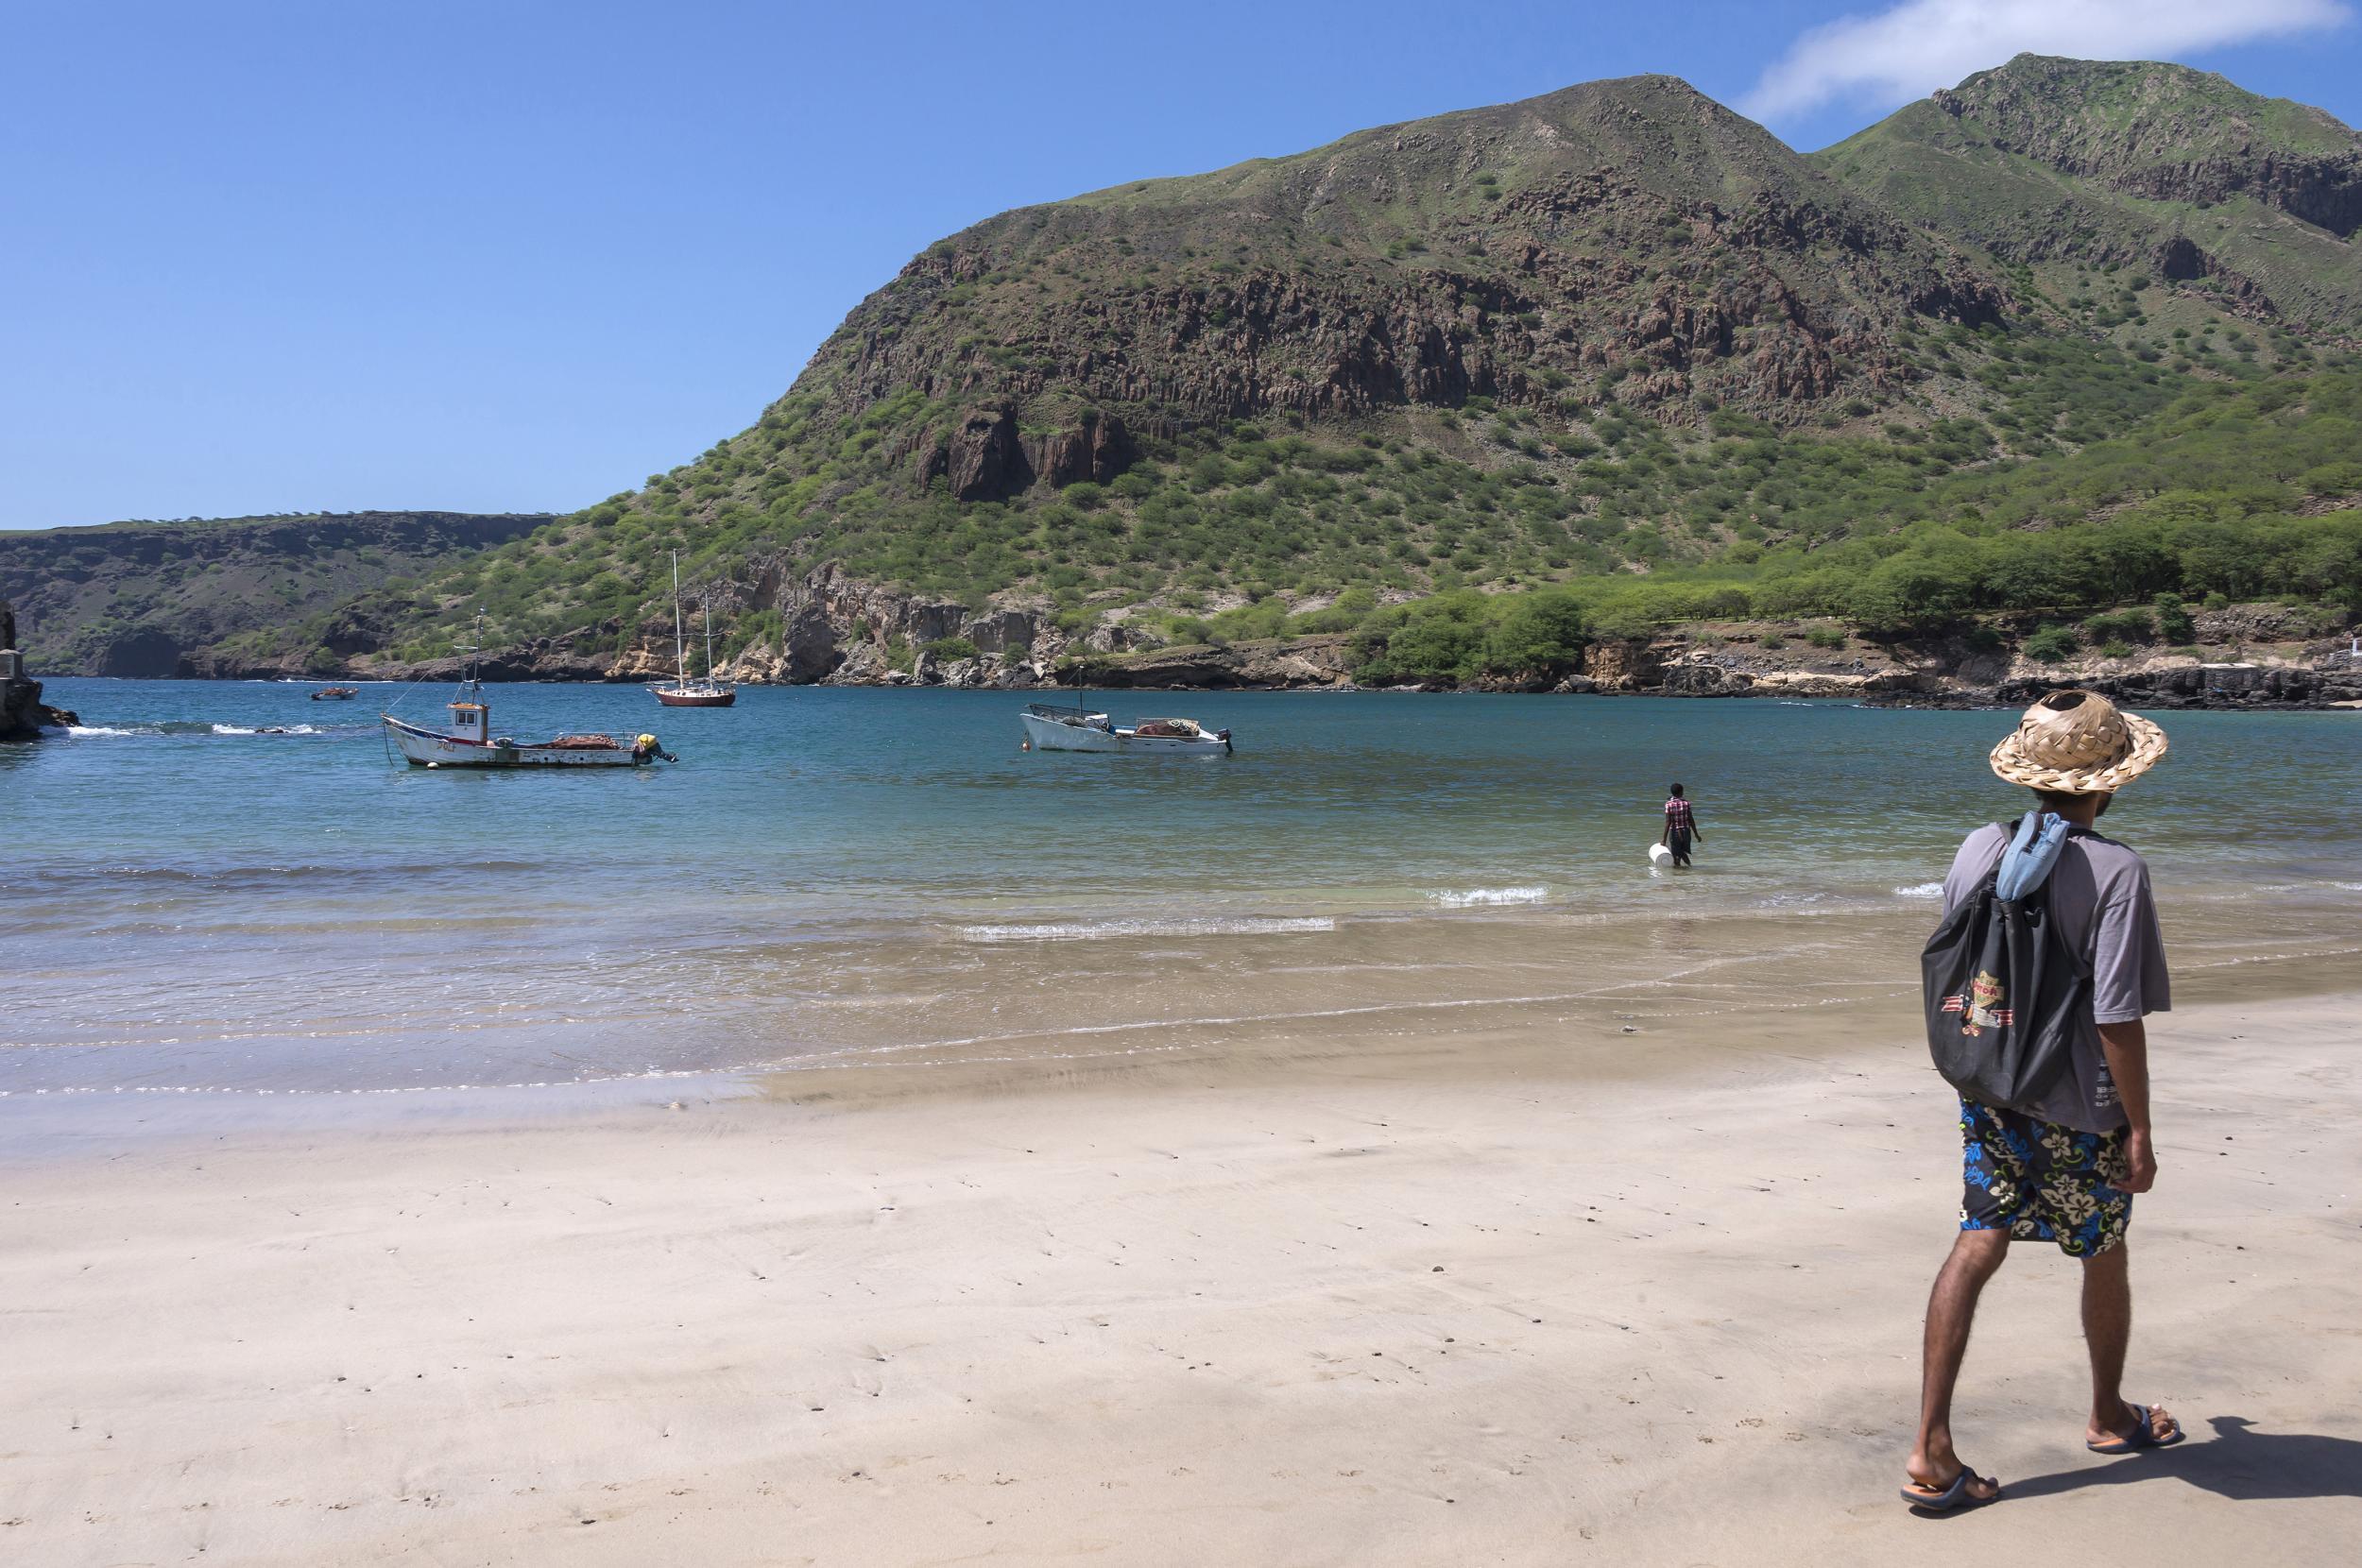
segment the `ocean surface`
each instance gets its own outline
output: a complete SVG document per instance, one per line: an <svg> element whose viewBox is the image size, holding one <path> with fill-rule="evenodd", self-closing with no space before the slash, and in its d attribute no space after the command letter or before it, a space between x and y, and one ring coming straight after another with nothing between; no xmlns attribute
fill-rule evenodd
<svg viewBox="0 0 2362 1568"><path fill-rule="evenodd" d="M1746 983L1791 1001L1856 982L1840 930L1883 932L1882 965L1924 932L1960 835L2019 806L1983 763L2011 717L1802 703L1307 693L1112 693L1092 699L1121 719L1173 712L1236 731L1232 758L1109 758L1019 751L1022 693L747 688L733 710L662 710L638 687L492 686L495 733L657 732L680 761L642 770L474 774L403 767L384 746L377 709L439 724L446 689L364 686L353 703L312 703L302 684L53 680L47 696L83 718L69 737L0 750L0 905L7 930L0 1094L361 1092L549 1084L861 1059L953 1043L1052 1057L1152 1027L1360 1014L1379 1030L1396 1015L1475 997L1625 998L1703 972L1736 946L1776 961ZM2102 825L2150 856L2177 959L2215 963L2302 951L2362 963L2362 714L2164 714L2173 749ZM1687 783L1705 835L1693 872L1658 873L1646 863L1667 782Z"/></svg>

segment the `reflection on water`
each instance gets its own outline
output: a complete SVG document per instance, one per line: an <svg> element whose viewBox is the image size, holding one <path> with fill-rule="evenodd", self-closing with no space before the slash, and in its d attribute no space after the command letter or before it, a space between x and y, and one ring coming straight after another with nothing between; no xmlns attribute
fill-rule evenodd
<svg viewBox="0 0 2362 1568"><path fill-rule="evenodd" d="M962 1040L1043 1052L1153 1024L1352 1015L1367 1030L1432 1028L1436 1007L1521 998L1581 1010L1737 984L1756 1006L1912 981L1910 955L1959 834L2016 806L1981 761L2006 717L1749 703L1241 693L1104 699L1099 706L1173 707L1239 734L1237 757L1118 758L1019 753L1017 694L750 689L734 710L657 710L637 688L494 687L495 727L513 734L655 728L681 764L609 774L432 774L390 764L373 724L314 724L300 686L57 681L51 696L83 714L82 734L0 751L11 1008L0 1020L0 1090L341 1089L525 1082L822 1060ZM2105 825L2153 858L2178 957L2190 963L2336 946L2362 881L2353 715L2171 715L2172 754ZM1654 873L1643 861L1667 781L1688 783L1708 837L1694 875ZM429 717L444 692L416 691L401 710Z"/></svg>

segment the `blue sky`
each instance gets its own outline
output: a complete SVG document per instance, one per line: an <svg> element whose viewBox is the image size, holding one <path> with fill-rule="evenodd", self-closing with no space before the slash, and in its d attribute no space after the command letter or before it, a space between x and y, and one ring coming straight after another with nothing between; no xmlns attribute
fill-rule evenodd
<svg viewBox="0 0 2362 1568"><path fill-rule="evenodd" d="M0 527L324 508L568 509L641 482L751 422L850 306L933 239L1007 207L1311 146L1353 129L1643 71L1677 74L1811 149L2016 48L2181 59L2361 120L2356 23L2338 1L1873 0L1868 4L1318 4L811 6L734 4L75 4L0 0L0 53L10 64L0 141Z"/></svg>

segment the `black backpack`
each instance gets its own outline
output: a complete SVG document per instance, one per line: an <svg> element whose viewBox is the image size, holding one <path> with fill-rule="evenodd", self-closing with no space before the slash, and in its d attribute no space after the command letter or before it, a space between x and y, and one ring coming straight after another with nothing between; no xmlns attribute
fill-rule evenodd
<svg viewBox="0 0 2362 1568"><path fill-rule="evenodd" d="M1923 951L1923 996L1931 1057L1939 1073L1968 1099L2083 1131L2105 1133L2125 1122L2091 1024L2091 975L2085 961L2061 939L2051 916L2047 871L2016 897L2002 897L1999 883L2011 857L2006 852L2000 864L1943 920Z"/></svg>

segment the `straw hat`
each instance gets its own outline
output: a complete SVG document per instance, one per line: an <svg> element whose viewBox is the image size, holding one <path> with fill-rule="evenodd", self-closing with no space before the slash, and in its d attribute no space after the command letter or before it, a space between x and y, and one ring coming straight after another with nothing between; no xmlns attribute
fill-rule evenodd
<svg viewBox="0 0 2362 1568"><path fill-rule="evenodd" d="M2006 781L2045 791L2075 793L2114 791L2150 769L2167 750L2167 741L2159 724L2122 711L2098 693L2070 689L2046 694L2025 712L2016 730L1995 746L1989 758L1994 772Z"/></svg>

